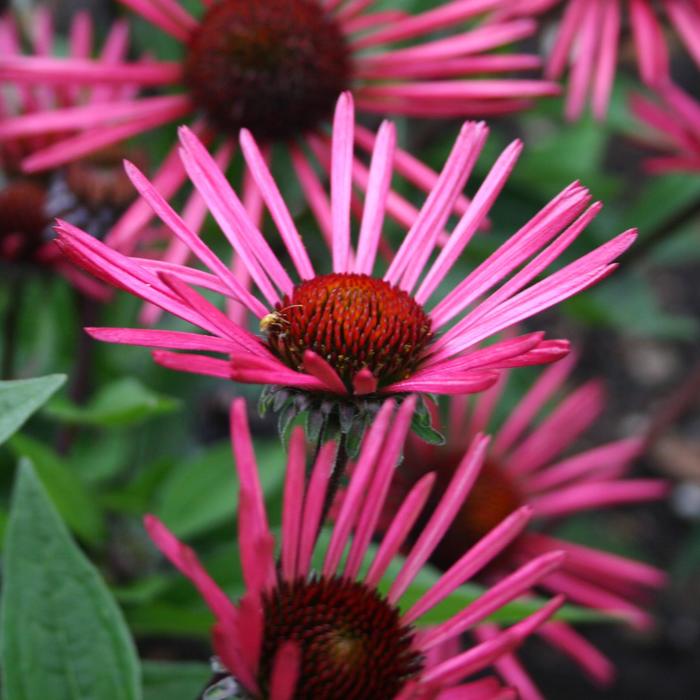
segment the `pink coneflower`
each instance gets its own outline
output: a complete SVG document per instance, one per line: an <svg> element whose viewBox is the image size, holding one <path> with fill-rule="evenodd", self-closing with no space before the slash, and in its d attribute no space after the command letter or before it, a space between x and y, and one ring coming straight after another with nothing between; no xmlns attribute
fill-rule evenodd
<svg viewBox="0 0 700 700"><path fill-rule="evenodd" d="M635 138L651 148L664 154L649 158L645 162L645 167L648 171L656 174L680 171L700 172L700 103L677 86L667 83L657 89L658 99L650 99L637 94L633 96L630 103L631 111L648 129L648 134L635 132Z"/></svg>
<svg viewBox="0 0 700 700"><path fill-rule="evenodd" d="M502 341L483 349L476 349L479 342L605 278L615 267L614 260L632 244L636 233L630 230L538 282L534 281L578 236L600 209L599 202L586 208L590 198L587 189L574 182L446 294L443 283L504 186L522 148L516 141L501 154L440 251L436 242L485 141L488 129L481 123L465 123L437 183L384 271L375 273L394 153L394 128L389 122L381 126L373 156L357 245L351 246L350 206L354 117L351 96L346 92L338 102L333 131L330 200L319 190L318 201L331 222L331 272L316 270L252 134L243 129L240 143L248 166L275 223L294 269L290 275L252 221L213 159L189 129L180 129L183 165L252 278L263 300L244 287L133 165L126 168L139 192L177 237L206 265L208 271L123 256L67 223L58 223L58 243L69 257L99 277L207 331L208 335L156 330L93 327L88 331L99 340L153 347L223 353L227 360L199 354L155 353L156 361L173 369L213 375L244 382L280 386L321 396L352 399L415 392L454 394L480 391L494 383L500 368L554 361L567 352L567 343L543 340L539 332ZM260 321L261 336L232 321L192 288L200 285L242 305Z"/></svg>
<svg viewBox="0 0 700 700"><path fill-rule="evenodd" d="M47 147L64 138L65 134L49 133L12 137L0 142L0 165L5 179L0 192L0 261L29 264L60 271L83 293L103 299L108 290L66 263L52 242L51 222L58 215L90 230L95 235L104 234L134 200L133 190L120 165L125 153L103 149L52 173L27 175L21 173L21 162L34 150ZM98 106L103 109L113 109L133 99L134 89L104 87L91 89L56 84L48 86L4 86L0 94L0 125L24 118L40 122L58 110ZM50 13L38 8L30 17L31 34L27 48L39 60L51 60L56 44ZM69 53L74 60L84 60L92 54L92 23L87 13L77 13L70 26ZM21 29L11 14L0 17L0 52L5 60L23 60L24 43ZM97 63L107 67L125 56L129 32L124 24L116 22L107 38Z"/></svg>
<svg viewBox="0 0 700 700"><path fill-rule="evenodd" d="M533 528L521 534L483 576L487 581L494 582L531 557L561 548L568 556L561 569L545 579L540 586L596 610L616 613L637 627L647 627L652 621L647 611L640 605L648 591L664 585L664 573L650 566L599 550L574 544L543 533L561 519L585 511L659 499L667 492L667 483L654 479L623 479L633 459L641 453L643 440L635 438L621 440L562 457L602 412L605 400L600 382L590 381L560 399L539 423L537 417L560 388L573 369L575 359L570 356L546 370L496 431L486 454L484 468L443 539L434 550L431 560L445 570L456 561L465 545L476 542L509 512L527 503L533 510ZM505 384L505 379L482 395L471 405L467 397L451 399L447 444L439 449L411 437L400 471L406 481L398 480L391 502L401 503L406 492L429 471L437 474L436 498L444 491L475 434L487 428ZM538 633L554 646L573 658L595 680L604 684L612 680L613 667L599 651L567 625L560 622L545 625ZM519 688L523 700L540 699L540 695L516 659L508 656L496 664L508 682ZM489 625L478 632L479 638L489 638L495 631Z"/></svg>
<svg viewBox="0 0 700 700"><path fill-rule="evenodd" d="M395 571L387 571L429 496L435 477L428 474L414 487L375 550L369 549L411 420L416 398L405 400L393 420L394 402L385 402L367 436L348 485L347 497L323 548L317 543L335 445L331 442L322 447L306 485L304 432L298 427L291 438L285 485L279 554L275 559L275 540L269 526L243 400L234 401L231 420L233 448L240 485L238 516L238 540L246 593L235 605L200 566L193 551L178 541L156 517L146 516L146 528L158 548L195 584L216 617L213 638L216 653L233 678L227 686L252 699L401 700L514 698L491 679L468 680L521 643L561 605L562 596L554 599L537 612L469 650L445 657L441 647L531 588L560 565L565 555L552 551L534 559L458 613L430 630L415 630L422 617L502 551L525 526L531 508L518 508L470 550L423 595L406 609L401 600L448 526L478 475L488 439L478 435L418 541Z"/></svg>
<svg viewBox="0 0 700 700"><path fill-rule="evenodd" d="M177 0L120 0L183 45L183 59L174 62L114 60L108 67L85 56L66 59L12 56L0 58L0 77L23 85L154 86L182 88L180 94L135 99L116 110L93 106L54 112L41 126L30 120L10 120L1 133L47 133L54 131L78 133L24 161L28 170L57 166L93 150L195 113L202 112L209 127L234 140L242 127L251 129L263 141L286 141L314 131L332 115L338 93L352 88L360 107L367 112L435 116L480 115L520 108L526 99L552 93L557 87L543 81L474 78L478 75L532 69L538 62L530 56L490 53L535 31L535 23L526 19L482 26L469 24L501 4L501 0L453 1L440 3L439 7L414 15L398 10L371 12L374 0L268 0L262 4L239 0L205 1L202 19L194 19Z"/></svg>
<svg viewBox="0 0 700 700"><path fill-rule="evenodd" d="M534 97L558 93L558 85L548 81L492 77L538 68L538 57L500 52L501 48L535 32L536 24L527 18L485 25L478 22L503 0L453 0L416 15L400 10L373 11L374 0L269 0L251 3L247 0L203 1L204 16L197 21L175 0L121 0L125 4L184 45L180 62L118 61L108 67L86 59L0 58L0 78L23 85L68 84L180 88L180 92L136 98L114 110L97 105L78 109L58 110L40 120L28 118L11 119L0 125L0 140L23 134L62 133L61 141L26 158L23 164L28 172L57 166L91 151L195 114L194 130L207 144L221 137L217 158L224 169L230 163L240 127L248 127L265 146L284 142L292 157L292 163L310 205L315 206L319 186L313 162L303 145L310 145L322 169L328 164L324 146L320 141L339 93L351 88L362 112L434 118L494 114L526 108ZM110 232L108 244L118 247L134 244L153 214L146 204L136 203ZM166 198L173 197L186 180L175 145L154 177L154 183ZM398 151L395 167L418 187L427 191L435 184L435 172ZM254 220L261 206L258 190L244 174L242 182L244 203ZM394 193L387 203L387 213L405 224L412 211L406 200ZM195 195L188 202L184 218L196 232L204 220L201 199ZM173 246L162 257L170 262L186 262L183 246ZM371 132L358 127L358 147L369 152L373 145ZM362 189L366 184L362 165L358 162L353 176ZM460 197L456 210L462 212L467 200Z"/></svg>
<svg viewBox="0 0 700 700"><path fill-rule="evenodd" d="M566 116L573 120L580 116L590 95L593 113L599 120L606 116L617 65L620 38L628 22L636 48L639 75L647 85L656 86L669 77L669 51L664 35L664 18L668 20L696 63L700 66L700 0L580 0L509 0L502 11L497 13L498 21L513 17L535 15L560 6L565 6L563 17L547 62L546 76L552 79L560 79L569 67L569 88L566 106Z"/></svg>

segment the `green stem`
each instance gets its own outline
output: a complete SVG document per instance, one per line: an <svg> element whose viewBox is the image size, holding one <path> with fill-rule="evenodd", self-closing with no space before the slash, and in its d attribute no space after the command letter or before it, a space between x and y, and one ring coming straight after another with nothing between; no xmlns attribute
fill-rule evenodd
<svg viewBox="0 0 700 700"><path fill-rule="evenodd" d="M21 270L9 270L8 294L3 323L3 352L1 374L3 379L14 379L15 364L22 304L25 288L23 275Z"/></svg>

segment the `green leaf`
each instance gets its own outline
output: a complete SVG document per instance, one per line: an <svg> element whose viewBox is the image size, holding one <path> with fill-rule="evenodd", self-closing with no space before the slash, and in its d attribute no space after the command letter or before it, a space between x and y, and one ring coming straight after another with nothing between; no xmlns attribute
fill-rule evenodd
<svg viewBox="0 0 700 700"><path fill-rule="evenodd" d="M200 455L175 467L160 489L155 512L179 537L190 538L223 523L232 523L237 501L238 484L230 446L227 442L216 446ZM263 489L267 495L279 489L284 477L284 453L278 442L273 439L257 445L256 457L260 472Z"/></svg>
<svg viewBox="0 0 700 700"><path fill-rule="evenodd" d="M140 669L134 646L120 611L98 573L73 541L45 492L30 462L24 460L19 469L5 541L4 568L5 575L2 599L2 646L1 651L4 700L84 700L88 698L118 700L141 700Z"/></svg>
<svg viewBox="0 0 700 700"><path fill-rule="evenodd" d="M178 400L152 391L133 378L124 378L103 387L89 403L83 406L78 406L67 400L53 400L46 408L47 413L58 420L71 424L101 427L131 426L156 416L176 410L180 404Z"/></svg>
<svg viewBox="0 0 700 700"><path fill-rule="evenodd" d="M106 534L102 514L92 494L74 471L51 449L27 436L19 434L13 437L8 444L10 448L17 457L25 457L33 463L36 472L57 509L67 524L75 534L88 543L95 545L103 541Z"/></svg>
<svg viewBox="0 0 700 700"><path fill-rule="evenodd" d="M182 662L173 663L146 661L143 665L143 700L192 700L200 695L212 675L212 671L208 665L202 663Z"/></svg>
<svg viewBox="0 0 700 700"><path fill-rule="evenodd" d="M66 375L55 374L31 379L4 381L0 381L0 445L4 442L21 427L30 416L48 400L51 395L66 381Z"/></svg>

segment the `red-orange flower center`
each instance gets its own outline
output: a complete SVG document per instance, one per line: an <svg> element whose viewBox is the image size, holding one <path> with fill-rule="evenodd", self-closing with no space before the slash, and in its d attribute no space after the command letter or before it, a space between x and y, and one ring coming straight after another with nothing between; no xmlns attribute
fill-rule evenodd
<svg viewBox="0 0 700 700"><path fill-rule="evenodd" d="M350 56L343 33L335 21L325 13L317 0L221 0L208 11L191 37L184 67L184 79L194 101L219 128L236 136L241 127L249 128L259 139L283 140L312 129L331 114L338 95L349 86L351 75Z"/></svg>
<svg viewBox="0 0 700 700"><path fill-rule="evenodd" d="M264 626L263 647L261 656L260 685L266 691L276 652L284 641L295 640L301 649L301 668L294 698L300 700L386 700L395 696L407 681L419 673L423 664L422 657L413 647L413 629L401 624L399 612L374 590L359 582L336 578L318 578L306 581L301 578L292 584L282 582L271 592L263 596Z"/></svg>
<svg viewBox="0 0 700 700"><path fill-rule="evenodd" d="M302 371L304 351L311 350L328 361L349 388L356 373L363 368L369 369L382 387L408 377L418 366L432 337L431 321L420 305L406 292L382 280L355 273L335 273L315 277L296 286L291 296L286 296L277 307L276 313L263 324L271 349L292 368Z"/></svg>

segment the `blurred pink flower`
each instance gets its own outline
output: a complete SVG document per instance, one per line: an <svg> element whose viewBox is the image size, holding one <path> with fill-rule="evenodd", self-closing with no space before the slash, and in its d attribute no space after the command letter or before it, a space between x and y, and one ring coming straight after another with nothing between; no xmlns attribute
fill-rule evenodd
<svg viewBox="0 0 700 700"><path fill-rule="evenodd" d="M400 10L372 11L375 0L288 0L203 2L203 18L194 19L177 0L120 0L183 45L183 56L179 61L127 60L123 55L106 63L81 56L63 58L0 56L0 81L11 81L22 87L74 84L108 89L179 88L165 95L133 97L118 107L94 104L4 120L0 125L0 141L21 135L59 136L58 141L38 150L22 161L25 169L31 172L53 167L105 146L198 114L192 129L208 146L220 137L217 160L224 171L231 162L240 127L248 127L265 147L283 142L290 152L294 170L312 207L319 187L304 143L317 152L320 146L309 142L323 135L339 93L351 88L363 113L396 114L420 117L461 117L509 112L527 107L535 97L559 93L557 84L542 80L483 77L537 69L541 61L535 56L501 52L501 48L535 32L537 24L527 18L489 24L482 21L503 0L452 0L416 15ZM154 214L144 202L136 202L112 229L106 241L114 247L133 246ZM154 184L167 199L175 195L187 179L175 143L154 177ZM395 169L424 191L430 191L437 177L430 168L398 150ZM248 173L242 179L242 200L257 226L261 201ZM199 232L207 210L196 192L188 201L184 214L189 227ZM387 204L387 214L405 224L413 208L396 193ZM186 263L186 247L175 244L161 256L169 262ZM374 143L370 131L357 126L357 144L370 153ZM366 186L362 166L358 161L354 175L361 189ZM467 202L462 196L455 205L461 214ZM328 159L318 156L322 169Z"/></svg>
<svg viewBox="0 0 700 700"><path fill-rule="evenodd" d="M479 266L445 294L445 280L500 193L523 147L517 140L501 154L440 251L436 249L437 240L486 140L487 128L481 123L465 124L430 195L383 274L373 275L382 231L394 155L395 132L392 123L381 125L372 159L357 245L352 247L350 220L354 115L351 95L345 93L337 102L332 143L330 199L319 189L315 206L330 229L331 274L317 273L254 138L244 129L240 135L243 154L280 235L299 281L294 282L205 148L185 126L180 131L183 165L265 301L254 295L189 227L133 165L126 168L139 192L172 231L210 271L123 256L63 221L57 226L58 242L67 256L97 276L207 331L208 335L169 331L114 328L89 328L92 336L105 341L172 349L225 353L226 361L199 354L154 353L158 362L174 369L340 396L426 392L457 394L481 391L495 382L499 368L553 362L568 351L565 341L543 341L543 334L533 333L477 350L478 343L600 281L616 268L615 260L632 244L636 233L629 230L541 280L533 282L577 238L600 209L600 202L586 208L591 195L576 182L565 189ZM241 322L234 322L193 289L193 285L208 289L241 305L259 319L262 337L250 333ZM440 288L440 300L425 310Z"/></svg>
<svg viewBox="0 0 700 700"><path fill-rule="evenodd" d="M650 172L658 174L677 171L700 172L700 103L680 88L668 82L657 89L656 100L635 94L630 101L631 112L648 128L647 133L635 131L634 138L651 148L664 154L649 158L645 162L645 168Z"/></svg>
<svg viewBox="0 0 700 700"><path fill-rule="evenodd" d="M664 17L671 25L695 62L700 66L700 0L551 0L507 0L503 10L494 14L498 21L540 14L559 6L565 6L563 16L547 61L546 76L555 80L561 78L569 67L569 86L565 112L569 119L576 119L581 115L590 96L594 116L602 120L606 115L617 66L620 39L628 21L636 48L639 75L648 86L656 86L669 78L669 51L664 34Z"/></svg>
<svg viewBox="0 0 700 700"><path fill-rule="evenodd" d="M97 235L112 224L134 199L133 189L121 168L121 157L102 151L92 154L90 158L73 162L65 170L39 175L23 175L20 163L34 150L48 148L64 138L66 134L50 132L19 134L0 141L0 166L5 180L0 191L0 259L12 263L29 264L58 271L85 294L102 300L110 294L108 289L68 264L51 241L51 222L58 215L90 229ZM65 82L46 85L5 85L0 92L0 127L17 119L39 122L59 110L100 108L104 110L118 110L120 105L131 102L136 94L133 87L86 87ZM25 61L23 28L28 30L28 49L38 61L51 61L58 50L51 14L43 8L38 8L27 16L24 28L18 24L14 15L9 13L0 17L0 52L3 61ZM68 45L71 60L88 60L93 51L93 27L88 13L77 13L71 22ZM113 25L95 64L107 66L126 57L128 30L124 23L118 22Z"/></svg>
<svg viewBox="0 0 700 700"><path fill-rule="evenodd" d="M663 586L666 575L654 567L603 551L579 545L542 533L562 519L582 512L659 499L667 493L668 485L659 479L623 479L632 461L643 449L642 438L625 439L561 457L602 413L606 400L601 383L593 380L568 393L552 406L552 401L573 369L576 360L572 354L546 370L496 430L480 475L441 542L435 547L431 562L447 570L459 557L464 546L473 544L513 509L528 504L533 510L532 528L520 534L482 577L488 582L497 581L532 557L563 549L568 555L561 568L537 585L595 610L617 613L635 627L646 628L652 619L642 605L649 590ZM447 445L440 447L430 446L411 435L399 473L387 510L389 517L399 507L409 489L429 472L436 474L435 504L453 475L475 435L488 428L506 383L507 372L500 382L471 402L468 397L452 397L450 406ZM609 683L614 671L609 661L583 637L565 623L557 622L543 626L538 633L556 648L571 656L597 683ZM495 664L507 682L519 689L523 700L538 700L541 696L515 657L504 657ZM485 641L498 631L493 625L477 630L477 637ZM536 421L544 406L552 407L541 422Z"/></svg>
<svg viewBox="0 0 700 700"><path fill-rule="evenodd" d="M178 541L156 517L146 516L146 528L158 548L195 584L216 618L212 639L216 652L246 697L285 700L295 697L322 697L330 700L491 699L516 697L491 678L470 679L516 647L555 612L564 598L556 597L537 612L466 651L447 654L447 643L524 593L559 566L566 555L553 551L533 559L452 617L429 629L417 631L413 625L503 550L526 525L531 509L526 506L511 514L468 552L408 609L402 609L401 600L451 522L478 475L488 440L477 435L434 514L403 562L395 562L395 556L429 496L435 476L427 474L409 494L372 556L369 548L411 420L416 398L410 397L396 411L393 402L385 402L367 436L347 487L347 496L323 548L317 542L335 448L332 442L322 447L306 484L304 431L297 427L291 440L285 481L279 559L275 558L275 541L269 525L243 399L234 402L231 421L233 448L240 484L238 512L238 542L246 593L235 605L202 568L192 550ZM315 550L319 560L315 568L311 561ZM388 574L392 562L399 566Z"/></svg>

